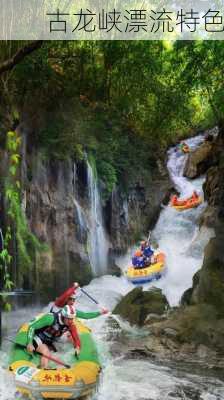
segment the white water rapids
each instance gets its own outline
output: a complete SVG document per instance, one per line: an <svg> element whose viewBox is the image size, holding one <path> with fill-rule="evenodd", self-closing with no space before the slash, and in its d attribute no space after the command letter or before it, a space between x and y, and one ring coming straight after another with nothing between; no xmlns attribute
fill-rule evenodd
<svg viewBox="0 0 224 400"><path fill-rule="evenodd" d="M148 333L143 329L130 327L128 323L119 319L119 324L106 323L108 318L104 316L91 321L87 324L92 327L104 367L98 393L94 396L94 400L224 400L224 391L223 382L217 378L191 371L187 371L183 368L158 364L139 358L138 359L125 355L123 349L136 340L144 341L144 336ZM197 220L205 206L204 204L195 209L179 212L168 206L163 209L153 233L153 239L158 243L159 247L166 255L167 274L158 281L144 285L144 291L153 286L160 287L171 305L178 305L184 291L192 285L192 278L194 274L202 265L204 248L213 232L205 229L198 231ZM94 279L85 289L111 311L125 293L127 293L135 286L127 282L124 276L118 277L108 275ZM168 161L167 166L172 180L182 197L189 196L195 188L202 196L202 188L203 178L190 181L183 177L184 164L187 156L173 148L168 153ZM4 368L7 363L7 347L10 345L3 341L3 350L0 354L1 359L0 368L0 400L15 400L15 388L11 377ZM13 337L18 326L35 314L37 310L31 309L20 309L17 313L13 312L4 317L4 335ZM96 309L96 305L90 302L88 298L83 295L78 300L78 308L85 310ZM135 248L128 252L127 256L117 261L122 269L125 269L130 262L130 258ZM200 136L186 141L191 149L197 147L204 138Z"/></svg>

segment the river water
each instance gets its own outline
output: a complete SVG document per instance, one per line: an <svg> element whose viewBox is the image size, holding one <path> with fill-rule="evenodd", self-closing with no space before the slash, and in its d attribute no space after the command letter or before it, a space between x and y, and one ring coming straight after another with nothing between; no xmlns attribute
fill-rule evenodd
<svg viewBox="0 0 224 400"><path fill-rule="evenodd" d="M130 327L128 323L118 318L114 319L103 316L94 320L89 321L88 325L93 329L95 339L98 345L104 367L98 391L93 400L224 400L224 387L223 382L219 377L212 375L207 371L198 371L183 365L155 363L139 356L130 355L127 348L135 343L142 342L147 332L136 327ZM144 285L144 291L153 286L160 287L172 306L177 306L184 291L191 286L194 273L201 267L203 259L203 250L209 239L213 234L213 230L203 229L199 231L197 221L206 204L203 204L197 208L180 213L168 206L164 207L152 235L153 239L158 245L161 250L165 252L167 269L165 276L158 281ZM127 282L124 276L120 277L106 275L95 279L85 289L102 304L112 310L119 300L135 286ZM190 195L195 188L201 195L204 177L191 181L183 177L183 170L187 155L180 153L175 147L169 150L167 167L171 178L182 197ZM0 355L0 400L14 400L16 391L11 377L6 370L8 342L4 341ZM22 322L27 320L41 310L32 308L21 309L4 316L4 336L13 337L17 328ZM96 309L96 305L82 294L78 300L78 308L85 310ZM129 264L131 255L136 248L131 248L125 257L119 259L118 264L123 271ZM203 141L203 135L186 141L193 150Z"/></svg>

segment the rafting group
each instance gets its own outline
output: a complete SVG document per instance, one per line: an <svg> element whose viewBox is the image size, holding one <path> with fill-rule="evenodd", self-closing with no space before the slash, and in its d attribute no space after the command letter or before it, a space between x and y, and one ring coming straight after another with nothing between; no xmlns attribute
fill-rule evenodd
<svg viewBox="0 0 224 400"><path fill-rule="evenodd" d="M132 265L127 269L126 276L129 281L135 284L139 284L149 282L152 280L160 278L164 272L165 256L160 250L154 250L149 240L141 241L140 248L136 250L132 258Z"/></svg>
<svg viewBox="0 0 224 400"><path fill-rule="evenodd" d="M37 316L27 323L24 323L19 329L14 340L10 355L9 370L14 373L16 385L19 393L26 394L32 399L38 398L39 395L45 398L75 398L90 394L95 389L100 371L100 365L95 344L91 335L90 329L80 322L77 318L86 319L92 319L108 313L107 308L101 308L101 311L87 312L81 311L76 308L76 300L79 287L78 283L74 283L71 287L66 290L60 297L55 300L49 312ZM60 345L60 337L64 341L72 344L74 348L74 352L69 357L69 365L51 353L57 351L56 346ZM49 366L49 360L54 361L54 367ZM82 288L81 290L91 298Z"/></svg>
<svg viewBox="0 0 224 400"><path fill-rule="evenodd" d="M152 281L152 280L159 279L164 275L165 271L165 254L158 250L154 250L150 244L149 240L140 242L140 248L136 250L132 258L132 265L127 268L126 274L127 280L135 284L140 284ZM201 204L202 200L201 196L195 191L193 191L192 195L186 199L179 200L176 194L171 197L170 205L179 211L190 209L196 207Z"/></svg>
<svg viewBox="0 0 224 400"><path fill-rule="evenodd" d="M190 152L190 148L187 143L183 142L181 142L177 148L177 150L179 150L184 153L188 153Z"/></svg>
<svg viewBox="0 0 224 400"><path fill-rule="evenodd" d="M171 206L175 208L176 210L181 211L192 208L196 207L202 203L202 199L200 195L195 191L193 191L192 195L189 197L185 199L178 199L177 195L173 195L171 198Z"/></svg>

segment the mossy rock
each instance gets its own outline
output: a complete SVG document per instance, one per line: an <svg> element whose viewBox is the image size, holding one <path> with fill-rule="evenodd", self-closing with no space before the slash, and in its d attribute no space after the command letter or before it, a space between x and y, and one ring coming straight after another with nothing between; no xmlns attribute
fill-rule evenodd
<svg viewBox="0 0 224 400"><path fill-rule="evenodd" d="M215 307L204 303L205 304L200 304L186 307L178 310L176 314L173 316L173 327L177 329L178 333L178 340L182 343L191 343L193 342L198 345L202 344L212 348L221 350L223 348L224 338L224 319L219 319L218 313ZM170 323L172 327L172 321L168 322Z"/></svg>
<svg viewBox="0 0 224 400"><path fill-rule="evenodd" d="M118 314L123 318L129 321L130 324L142 326L147 317L147 315L151 313L161 315L167 310L168 304L166 297L162 294L161 289L153 288L149 291L143 291L141 287L137 287L127 294L115 308L113 311L114 314Z"/></svg>
<svg viewBox="0 0 224 400"><path fill-rule="evenodd" d="M204 261L203 266L200 273L200 278L198 286L198 301L201 303L207 303L213 305L219 313L220 315L224 317L224 265L223 236L219 236L210 240L210 241L206 248Z"/></svg>

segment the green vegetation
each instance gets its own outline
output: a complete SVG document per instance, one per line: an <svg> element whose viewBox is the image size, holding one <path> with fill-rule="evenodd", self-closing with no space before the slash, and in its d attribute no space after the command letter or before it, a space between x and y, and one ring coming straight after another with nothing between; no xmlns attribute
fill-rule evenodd
<svg viewBox="0 0 224 400"><path fill-rule="evenodd" d="M4 247L0 254L0 264L2 272L3 281L2 285L4 290L10 290L13 285L12 277L14 277L14 270L10 275L13 249L13 242L16 238L17 251L17 265L19 266L21 274L20 275L21 281L24 272L33 265L35 251L42 251L46 249L46 247L42 245L32 233L28 227L25 215L21 205L21 199L19 174L20 156L20 151L21 139L17 132L11 131L7 132L6 146L7 156L8 176L4 178L5 204L7 210L5 218L6 218L6 233L4 239Z"/></svg>
<svg viewBox="0 0 224 400"><path fill-rule="evenodd" d="M15 226L19 258L24 267L32 262L30 255L39 245L34 236L29 232L20 204L20 177L18 173L19 159L18 146L16 134L12 131L7 137L3 133L14 129L19 122L25 122L32 137L28 138L29 143L39 149L48 157L63 159L71 157L75 160L81 160L87 156L103 184L105 200L109 197L115 184L121 183L125 189L140 174L148 176L155 167L157 161L169 145L200 130L216 125L223 131L224 113L223 103L224 95L223 73L224 61L224 45L222 41L179 41L175 42L159 41L73 41L43 42L0 42L0 146L10 154L9 178L4 183L6 200L8 204L8 217L11 221L5 231L6 248L12 239L12 227ZM4 265L10 263L10 252L0 254ZM6 286L10 287L11 283L6 270ZM13 58L14 54L23 54L21 57Z"/></svg>
<svg viewBox="0 0 224 400"><path fill-rule="evenodd" d="M223 118L222 99L224 95L222 79L222 56L224 49L222 42L190 41L173 43L165 41L148 41L56 42L44 42L42 47L23 59L14 69L6 85L3 78L2 86L3 92L2 100L11 105L11 109L16 107L32 117L34 132L33 142L44 150L46 154L61 159L71 156L76 160L83 159L84 153L91 154L95 159L98 175L104 180L106 196L108 196L116 182L126 182L128 173L128 180L132 179L139 168L148 170L155 166L156 159L170 144L198 130L220 123ZM6 57L6 48L2 43L2 58ZM16 43L12 44L11 52L16 51ZM22 45L18 41L17 48Z"/></svg>

